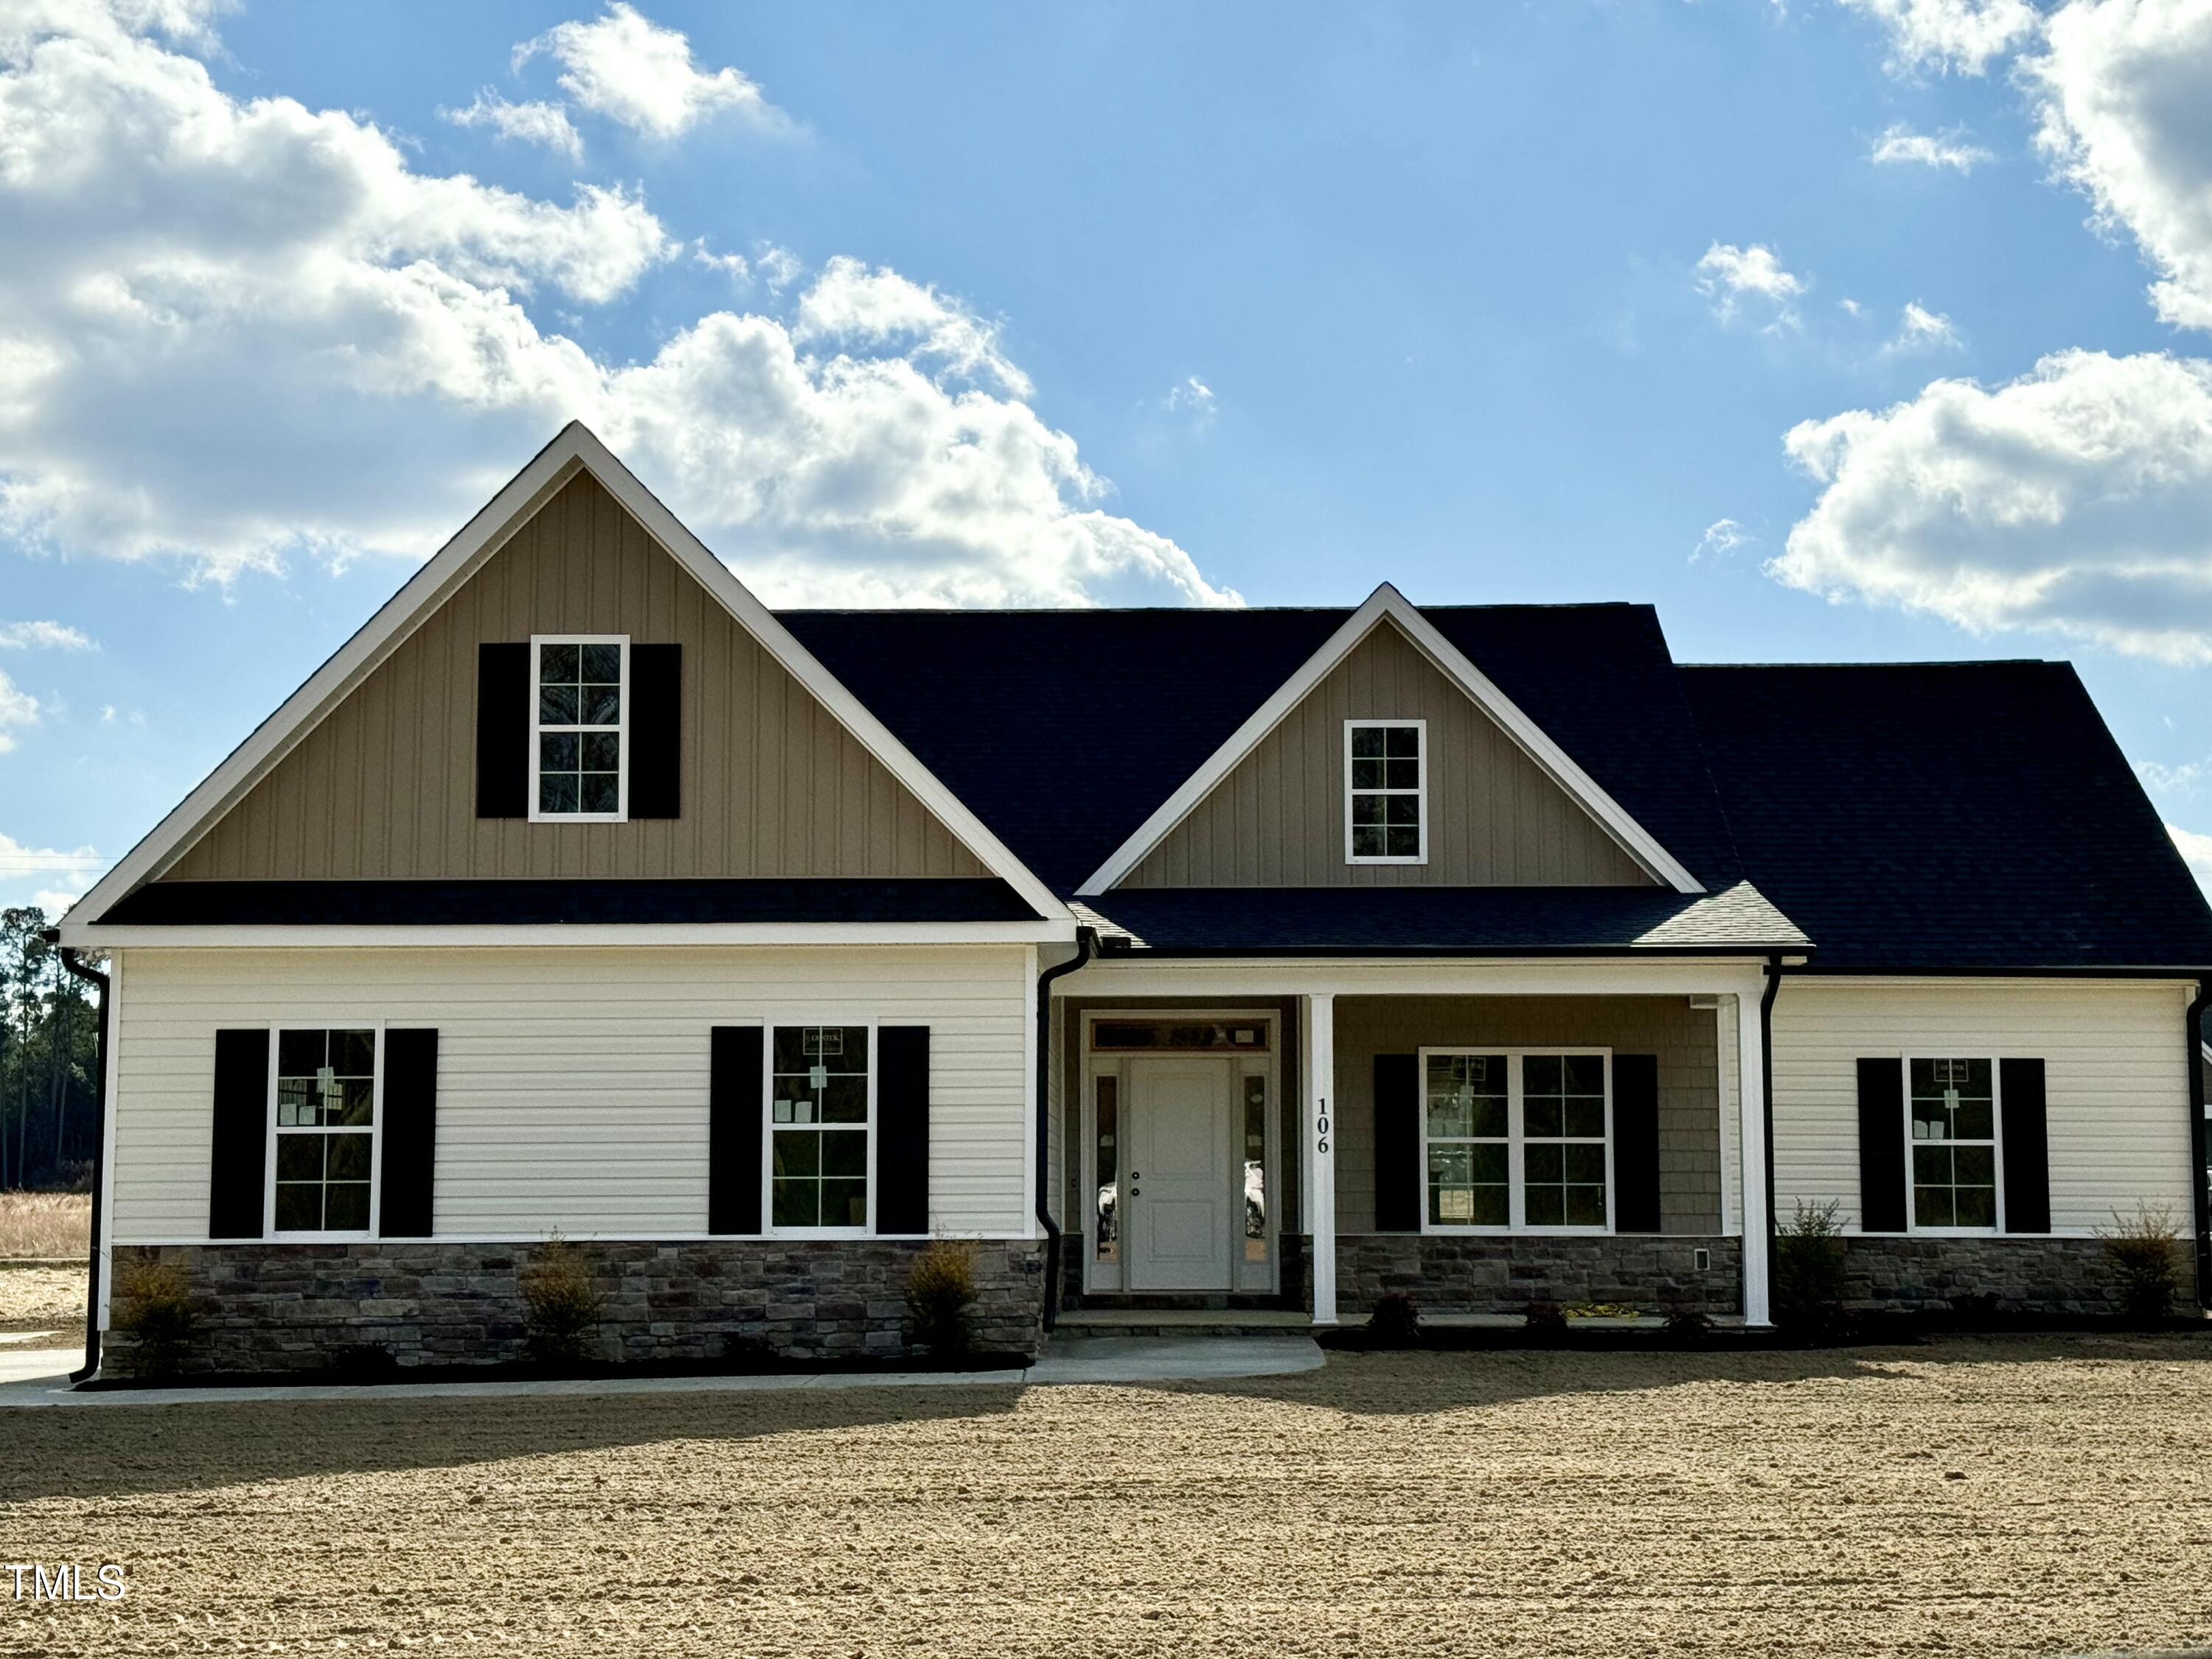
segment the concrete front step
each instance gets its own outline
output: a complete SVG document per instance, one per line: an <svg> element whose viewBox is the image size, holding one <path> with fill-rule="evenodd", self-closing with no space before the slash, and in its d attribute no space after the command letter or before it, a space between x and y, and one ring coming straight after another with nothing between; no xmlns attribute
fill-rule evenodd
<svg viewBox="0 0 2212 1659"><path fill-rule="evenodd" d="M1064 1311L1059 1316L1054 1334L1068 1338L1117 1337L1173 1338L1206 1336L1258 1336L1309 1334L1312 1328L1310 1316L1302 1310L1262 1310L1086 1309Z"/></svg>

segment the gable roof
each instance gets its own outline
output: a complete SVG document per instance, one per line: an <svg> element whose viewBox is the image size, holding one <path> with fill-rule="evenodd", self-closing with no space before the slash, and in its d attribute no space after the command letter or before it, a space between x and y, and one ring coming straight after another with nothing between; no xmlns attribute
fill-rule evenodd
<svg viewBox="0 0 2212 1659"><path fill-rule="evenodd" d="M1748 877L1816 942L1821 970L2212 969L2212 911L2073 669L2065 663L2012 661L1921 665L1684 667L1679 670Z"/></svg>
<svg viewBox="0 0 2212 1659"><path fill-rule="evenodd" d="M784 622L1049 884L1069 896L1354 616L1350 608L1029 611L781 611ZM1707 890L1731 886L1741 872L1656 613L1646 605L1429 606L1419 615L1565 752Z"/></svg>
<svg viewBox="0 0 2212 1659"><path fill-rule="evenodd" d="M364 681L416 628L500 549L509 534L580 471L590 472L650 535L969 850L1042 918L1066 921L1071 914L1060 900L858 699L584 426L572 421L389 600L90 890L64 919L64 939L97 924L119 900L158 874L271 769L313 726Z"/></svg>
<svg viewBox="0 0 2212 1659"><path fill-rule="evenodd" d="M1703 891L1702 884L1460 650L1386 581L1220 744L1077 888L1079 894L1094 896L1113 889L1377 628L1395 625L1434 666L1482 709L1560 789L1585 810L1649 876L1680 893Z"/></svg>

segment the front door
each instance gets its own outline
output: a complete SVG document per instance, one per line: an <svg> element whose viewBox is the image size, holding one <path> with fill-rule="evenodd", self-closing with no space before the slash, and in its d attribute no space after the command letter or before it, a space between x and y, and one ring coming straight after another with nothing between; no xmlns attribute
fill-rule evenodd
<svg viewBox="0 0 2212 1659"><path fill-rule="evenodd" d="M1231 1110L1234 1063L1227 1058L1148 1056L1131 1062L1126 1231L1129 1289L1139 1291L1225 1291L1231 1286Z"/></svg>

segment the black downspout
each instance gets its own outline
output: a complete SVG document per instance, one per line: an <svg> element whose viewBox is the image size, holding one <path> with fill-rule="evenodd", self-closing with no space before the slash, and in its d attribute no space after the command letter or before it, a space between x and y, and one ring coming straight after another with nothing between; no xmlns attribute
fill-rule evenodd
<svg viewBox="0 0 2212 1659"><path fill-rule="evenodd" d="M61 961L72 975L100 988L94 1090L93 1139L94 1155L90 1216L88 1285L83 1368L71 1374L71 1382L84 1382L98 1371L100 1359L100 1332L99 1313L101 1294L102 1196L104 1189L105 1119L108 1103L106 1096L110 1033L111 984L109 975L83 964L73 947L61 947Z"/></svg>
<svg viewBox="0 0 2212 1659"><path fill-rule="evenodd" d="M2212 1005L2212 981L2199 981L2197 995L2187 1009L2185 1038L2188 1072L2196 1299L2200 1310L2212 1309L2212 1291L2209 1291L2208 1280L2212 1280L2212 1194L2208 1194L2203 1020L2208 1005Z"/></svg>
<svg viewBox="0 0 2212 1659"><path fill-rule="evenodd" d="M1778 1227L1778 1208L1774 1143L1773 1060L1771 1011L1779 991L1784 968L1779 954L1770 956L1765 968L1766 983L1759 1005L1762 1066L1762 1125L1766 1191L1766 1236L1764 1244L1771 1320L1773 1290L1774 1242Z"/></svg>
<svg viewBox="0 0 2212 1659"><path fill-rule="evenodd" d="M1042 1314L1042 1329L1050 1332L1056 1325L1061 1267L1062 1230L1051 1214L1050 1105L1051 1047L1051 983L1084 966L1091 959L1096 934L1090 927L1079 927L1076 937L1077 953L1072 959L1042 971L1037 983L1036 1054L1036 1216L1046 1232L1047 1246Z"/></svg>

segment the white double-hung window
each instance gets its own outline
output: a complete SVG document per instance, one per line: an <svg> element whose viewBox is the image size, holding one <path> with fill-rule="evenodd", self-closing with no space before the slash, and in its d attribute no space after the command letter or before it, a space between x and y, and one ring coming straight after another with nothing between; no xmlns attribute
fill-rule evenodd
<svg viewBox="0 0 2212 1659"><path fill-rule="evenodd" d="M617 635L539 636L532 639L532 680L530 815L532 821L623 822L628 817L629 640Z"/></svg>
<svg viewBox="0 0 2212 1659"><path fill-rule="evenodd" d="M1611 1063L1608 1051L1427 1048L1421 1050L1426 1231L1610 1231L1612 1225Z"/></svg>
<svg viewBox="0 0 2212 1659"><path fill-rule="evenodd" d="M1353 864L1419 864L1426 862L1427 843L1425 721L1419 720L1358 720L1346 721L1346 861Z"/></svg>
<svg viewBox="0 0 2212 1659"><path fill-rule="evenodd" d="M873 1225L869 1178L875 1100L871 1060L873 1030L866 1024L811 1024L775 1027L770 1034L769 1213L771 1228L866 1232Z"/></svg>
<svg viewBox="0 0 2212 1659"><path fill-rule="evenodd" d="M374 1228L380 1031L374 1028L279 1029L275 1034L271 1081L270 1231L278 1236L367 1237Z"/></svg>
<svg viewBox="0 0 2212 1659"><path fill-rule="evenodd" d="M1997 1179L1999 1123L1997 1066L1989 1057L1910 1058L1906 1062L1912 1230L1995 1231L2000 1225L2000 1186Z"/></svg>

